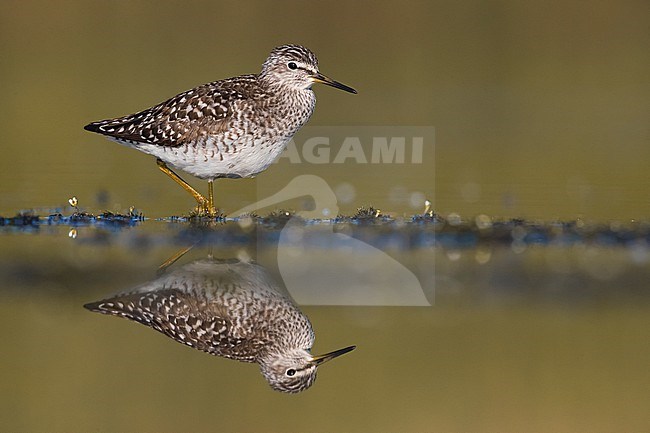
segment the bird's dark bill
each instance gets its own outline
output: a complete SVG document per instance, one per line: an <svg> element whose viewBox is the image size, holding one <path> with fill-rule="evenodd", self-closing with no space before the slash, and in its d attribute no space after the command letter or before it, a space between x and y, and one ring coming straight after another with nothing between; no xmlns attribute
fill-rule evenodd
<svg viewBox="0 0 650 433"><path fill-rule="evenodd" d="M348 86L336 81L329 78L319 73L311 77L313 82L322 83L344 91L355 94L358 92L356 90Z"/></svg>
<svg viewBox="0 0 650 433"><path fill-rule="evenodd" d="M342 355L354 350L357 346L350 346L345 348L341 349L322 355L314 356L311 361L313 364L318 365L322 364Z"/></svg>

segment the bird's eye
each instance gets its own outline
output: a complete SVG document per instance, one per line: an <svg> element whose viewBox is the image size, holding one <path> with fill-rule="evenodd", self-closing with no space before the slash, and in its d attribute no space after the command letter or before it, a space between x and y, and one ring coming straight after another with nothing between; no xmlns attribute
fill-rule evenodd
<svg viewBox="0 0 650 433"><path fill-rule="evenodd" d="M297 64L294 62L289 62L287 66L289 67L287 68L294 70L298 68Z"/></svg>
<svg viewBox="0 0 650 433"><path fill-rule="evenodd" d="M286 375L290 377L294 376L296 372L296 370L294 369L289 369L286 371Z"/></svg>

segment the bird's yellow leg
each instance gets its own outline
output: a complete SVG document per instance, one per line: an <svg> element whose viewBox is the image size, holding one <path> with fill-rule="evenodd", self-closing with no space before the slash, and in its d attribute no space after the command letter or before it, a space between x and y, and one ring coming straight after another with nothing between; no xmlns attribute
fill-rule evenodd
<svg viewBox="0 0 650 433"><path fill-rule="evenodd" d="M200 214L212 216L216 214L212 201L212 194L211 181L210 184L210 199L208 200L168 167L161 159L157 159L157 164L159 169L177 183L194 197L198 204L198 209Z"/></svg>
<svg viewBox="0 0 650 433"><path fill-rule="evenodd" d="M157 273L160 274L164 273L169 267L183 256L193 248L194 248L195 244L192 245L177 252L171 257L169 258L163 263L159 266L158 271Z"/></svg>
<svg viewBox="0 0 650 433"><path fill-rule="evenodd" d="M209 181L208 179L208 209L211 215L216 215L216 210L214 206L213 182L211 178Z"/></svg>

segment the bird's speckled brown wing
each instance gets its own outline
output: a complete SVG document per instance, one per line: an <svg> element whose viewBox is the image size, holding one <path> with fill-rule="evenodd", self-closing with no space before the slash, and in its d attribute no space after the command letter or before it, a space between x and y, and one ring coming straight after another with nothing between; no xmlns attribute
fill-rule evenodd
<svg viewBox="0 0 650 433"><path fill-rule="evenodd" d="M194 297L175 289L166 289L153 292L129 294L87 304L83 307L96 312L126 318L148 326L179 342L211 354L253 363L258 353L267 343L257 338L250 338L237 330L226 310L213 303L208 303L205 298Z"/></svg>
<svg viewBox="0 0 650 433"><path fill-rule="evenodd" d="M148 109L127 116L90 123L83 128L87 130L111 137L118 140L134 144L145 143L169 147L177 147L198 142L204 136L221 134L229 129L238 101L257 98L259 91L255 75L246 75L230 79L205 84L177 95L168 100Z"/></svg>

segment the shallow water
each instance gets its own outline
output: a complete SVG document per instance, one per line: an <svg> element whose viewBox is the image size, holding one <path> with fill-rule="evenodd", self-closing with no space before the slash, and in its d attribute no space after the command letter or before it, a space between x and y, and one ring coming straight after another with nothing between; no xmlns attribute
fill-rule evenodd
<svg viewBox="0 0 650 433"><path fill-rule="evenodd" d="M650 251L644 238L610 246L589 240L564 244L513 244L483 241L470 247L441 242L417 247L378 241L387 237L385 224L365 228L379 233L374 241L363 242L353 227L329 223L305 224L234 235L243 228L237 222L198 227L183 223L149 220L119 229L91 226L52 225L29 229L3 228L0 234L0 278L2 282L0 320L5 336L0 378L3 384L2 419L6 431L206 431L216 427L230 431L336 431L642 431L647 425L649 306ZM354 344L358 349L321 367L314 386L295 396L271 390L255 365L205 355L132 321L90 313L82 305L159 279L159 265L194 244L188 252L166 268L167 275L197 261L226 259L258 263L277 285L288 292L311 321L316 337L313 353L322 353Z"/></svg>
<svg viewBox="0 0 650 433"><path fill-rule="evenodd" d="M0 359L0 430L12 432L362 431L375 432L650 432L648 414L650 227L648 119L650 115L648 2L403 2L397 15L394 2L329 2L325 8L306 2L162 2L4 1L0 18L0 216L11 217L21 209L69 214L68 198L77 196L79 210L125 212L133 205L148 217L186 214L196 202L157 169L154 158L82 130L88 122L138 111L202 83L256 71L274 45L302 43L316 52L322 72L359 90L358 96L315 86L318 102L311 121L295 135L295 148L255 179L217 181L215 187L217 206L227 214L275 195L270 207L301 208L309 195L327 219L369 205L397 217L423 212L426 201L451 224L403 219L394 224L320 223L286 226L261 223L197 225L177 219L120 222L48 220L34 224L0 218L0 321L4 342ZM255 261L296 301L316 332L314 354L357 344L356 350L321 367L315 385L297 396L271 390L257 366L207 355L136 323L87 311L83 305L160 279L159 266L194 245L163 274L168 276L199 260ZM543 224L495 223L497 217L547 221ZM395 152L381 152L380 142L395 139ZM188 183L205 193L205 182L187 176Z"/></svg>

